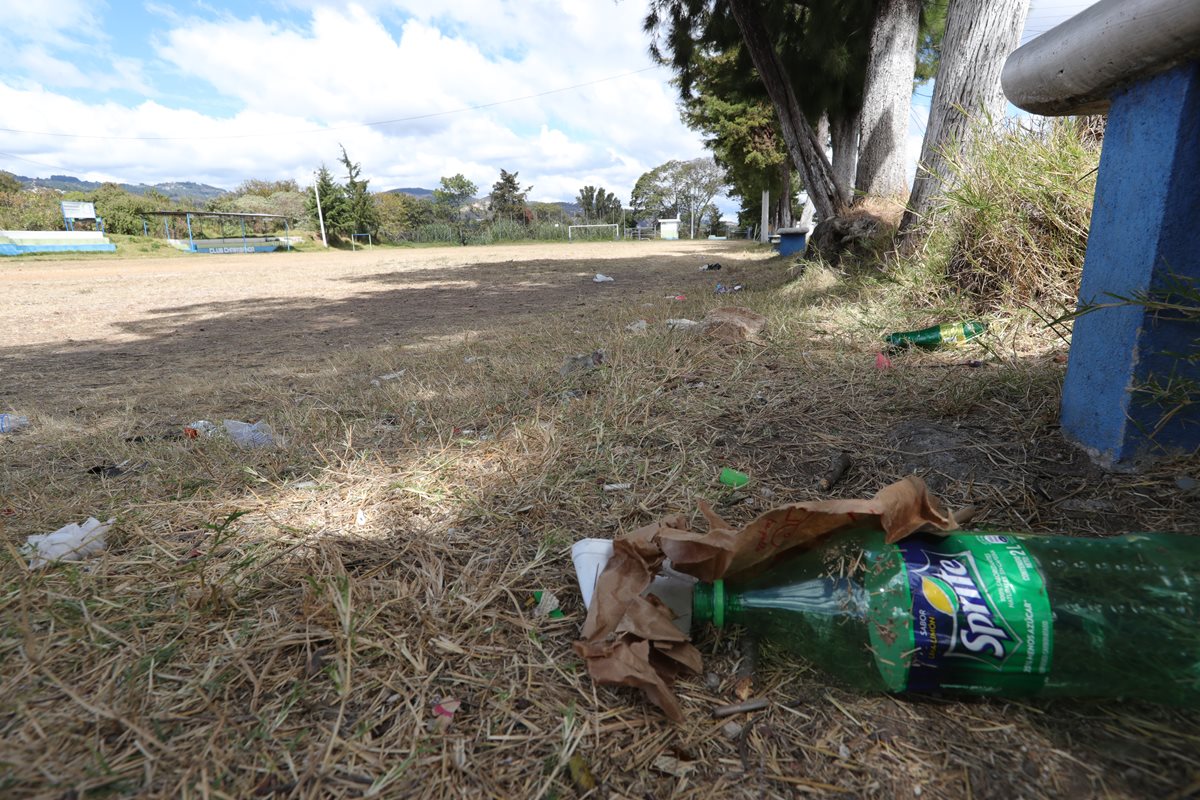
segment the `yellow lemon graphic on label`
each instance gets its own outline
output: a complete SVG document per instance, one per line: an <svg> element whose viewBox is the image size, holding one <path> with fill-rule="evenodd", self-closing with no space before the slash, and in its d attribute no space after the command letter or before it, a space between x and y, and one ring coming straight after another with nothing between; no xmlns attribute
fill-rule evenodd
<svg viewBox="0 0 1200 800"><path fill-rule="evenodd" d="M922 577L922 591L926 599L932 607L948 615L956 614L956 603L943 587L937 582L926 577Z"/></svg>

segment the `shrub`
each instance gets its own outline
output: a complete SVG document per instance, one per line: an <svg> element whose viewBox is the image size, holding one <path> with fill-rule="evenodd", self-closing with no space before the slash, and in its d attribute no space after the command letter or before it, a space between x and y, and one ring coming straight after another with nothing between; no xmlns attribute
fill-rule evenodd
<svg viewBox="0 0 1200 800"><path fill-rule="evenodd" d="M981 311L1031 304L1059 307L1073 303L1086 249L1099 149L1095 126L1085 120L1052 119L1036 126L1010 124L1001 129L982 133L960 157L951 162L955 185L924 224L929 237L929 267L942 273L951 287L962 293L972 306Z"/></svg>

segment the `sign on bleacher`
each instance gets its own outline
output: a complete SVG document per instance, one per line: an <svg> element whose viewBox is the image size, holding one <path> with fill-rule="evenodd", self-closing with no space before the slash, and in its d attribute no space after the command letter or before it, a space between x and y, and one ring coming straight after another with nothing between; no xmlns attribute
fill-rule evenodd
<svg viewBox="0 0 1200 800"><path fill-rule="evenodd" d="M82 220L91 219L96 219L94 203L90 202L74 201L62 201L62 211L64 219L78 219Z"/></svg>

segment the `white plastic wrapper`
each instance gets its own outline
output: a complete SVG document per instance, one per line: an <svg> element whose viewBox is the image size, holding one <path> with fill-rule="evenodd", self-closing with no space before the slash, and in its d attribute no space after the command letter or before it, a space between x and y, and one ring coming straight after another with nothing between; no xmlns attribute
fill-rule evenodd
<svg viewBox="0 0 1200 800"><path fill-rule="evenodd" d="M89 518L81 524L71 523L51 533L30 535L21 550L24 556L30 558L30 569L37 569L58 561L79 561L103 551L106 547L106 533L116 519L112 518L103 523L94 518Z"/></svg>

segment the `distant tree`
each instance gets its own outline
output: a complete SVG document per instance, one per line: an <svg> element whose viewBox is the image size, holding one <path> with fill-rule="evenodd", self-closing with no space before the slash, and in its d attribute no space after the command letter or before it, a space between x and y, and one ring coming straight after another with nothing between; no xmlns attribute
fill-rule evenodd
<svg viewBox="0 0 1200 800"><path fill-rule="evenodd" d="M0 193L5 193L14 194L20 192L23 187L19 180L11 173L4 171L0 171Z"/></svg>
<svg viewBox="0 0 1200 800"><path fill-rule="evenodd" d="M343 145L341 162L347 171L347 181L345 192L346 213L345 214L346 234L368 234L373 237L378 234L379 220L375 205L368 191L369 180L361 180L361 167L359 163L352 162Z"/></svg>
<svg viewBox="0 0 1200 800"><path fill-rule="evenodd" d="M315 186L320 199L320 205L327 233L332 234L334 240L338 240L338 233L345 228L346 200L344 187L335 181L327 167L323 163L318 171ZM306 200L306 210L313 229L319 230L319 217L316 196L310 191Z"/></svg>
<svg viewBox="0 0 1200 800"><path fill-rule="evenodd" d="M451 220L458 219L463 206L473 199L478 190L477 185L470 181L460 173L448 178L444 177L440 178L440 186L432 192L433 201L440 217Z"/></svg>
<svg viewBox="0 0 1200 800"><path fill-rule="evenodd" d="M585 222L594 222L616 223L622 211L622 204L615 194L608 192L602 187L594 187L589 184L581 188L575 201L580 207Z"/></svg>
<svg viewBox="0 0 1200 800"><path fill-rule="evenodd" d="M671 160L642 174L636 182L631 195L631 205L636 222L651 222L661 218L674 218L678 212L678 205L675 186L672 178L682 162Z"/></svg>
<svg viewBox="0 0 1200 800"><path fill-rule="evenodd" d="M374 195L373 199L379 216L382 235L394 241L402 241L410 238L410 234L422 225L431 223L435 216L435 209L432 202L406 194L389 192Z"/></svg>
<svg viewBox="0 0 1200 800"><path fill-rule="evenodd" d="M706 210L725 185L724 176L720 168L711 157L694 159L683 163L674 176L678 206L690 230L690 238L695 238L697 229L703 230L702 219Z"/></svg>
<svg viewBox="0 0 1200 800"><path fill-rule="evenodd" d="M236 195L255 195L268 198L277 193L284 192L299 193L300 189L295 180L289 179L272 181L257 179L249 179L242 182L232 193Z"/></svg>
<svg viewBox="0 0 1200 800"><path fill-rule="evenodd" d="M527 187L523 192L520 188L517 172L509 173L501 168L499 180L493 186L490 195L492 213L497 218L506 218L525 223L526 219L526 196L533 186Z"/></svg>

